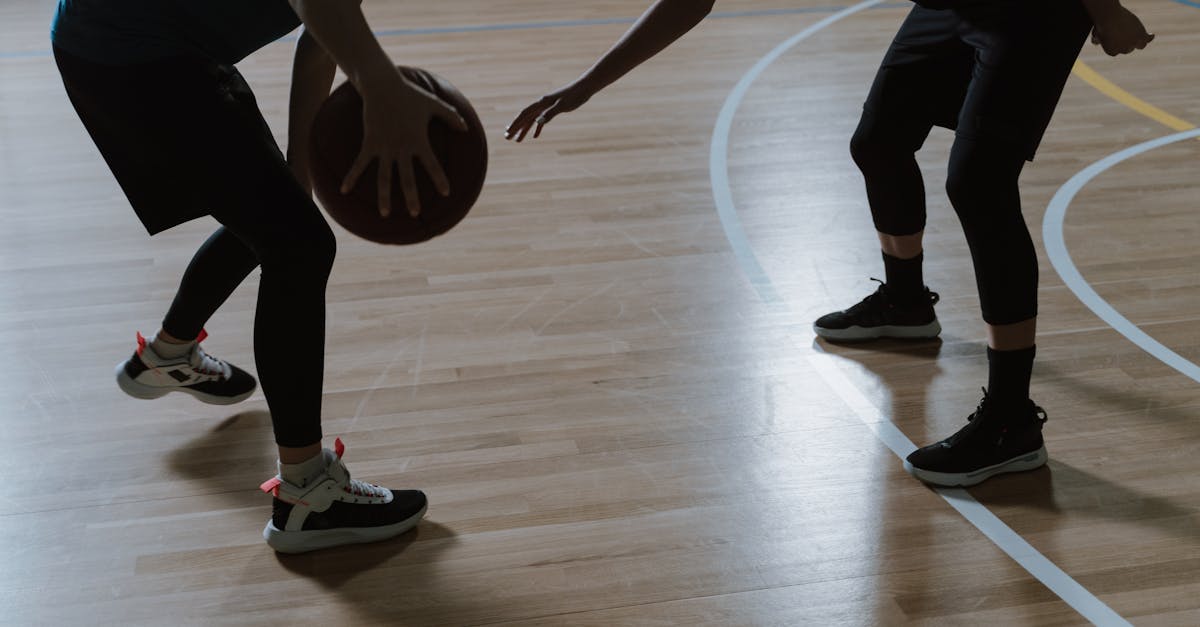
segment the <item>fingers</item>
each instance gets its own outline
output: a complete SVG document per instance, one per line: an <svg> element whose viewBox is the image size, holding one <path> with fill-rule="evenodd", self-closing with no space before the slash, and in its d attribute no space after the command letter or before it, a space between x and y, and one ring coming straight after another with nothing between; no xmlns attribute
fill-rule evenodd
<svg viewBox="0 0 1200 627"><path fill-rule="evenodd" d="M342 194L348 194L357 184L359 179L370 163L374 160L375 156L364 150L359 155L347 173L344 179L340 190Z"/></svg>
<svg viewBox="0 0 1200 627"><path fill-rule="evenodd" d="M393 165L392 159L380 159L380 161L377 178L377 191L379 212L382 217L387 218L391 212L391 184Z"/></svg>
<svg viewBox="0 0 1200 627"><path fill-rule="evenodd" d="M427 151L419 154L419 158L421 163L433 182L439 194L444 197L450 195L450 184L442 166L436 157L432 152Z"/></svg>
<svg viewBox="0 0 1200 627"><path fill-rule="evenodd" d="M556 100L549 97L543 97L542 99L526 107L514 120L506 130L505 138L512 140L515 135L517 143L522 141L532 126L537 122L538 118L542 116L544 111Z"/></svg>
<svg viewBox="0 0 1200 627"><path fill-rule="evenodd" d="M419 215L421 211L419 195L415 178L413 159L410 157L397 163L401 182L401 187L405 200L406 207L409 215L415 218Z"/></svg>

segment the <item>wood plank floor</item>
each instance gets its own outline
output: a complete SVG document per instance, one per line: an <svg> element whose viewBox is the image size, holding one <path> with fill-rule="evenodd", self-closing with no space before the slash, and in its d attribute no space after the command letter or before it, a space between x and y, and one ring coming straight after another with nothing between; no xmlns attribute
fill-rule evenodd
<svg viewBox="0 0 1200 627"><path fill-rule="evenodd" d="M775 45L837 10L816 0L732 0L684 40L524 146L502 142L503 127L529 100L576 76L627 27L602 20L638 16L645 0L561 3L502 0L418 4L366 0L365 9L393 59L444 73L473 100L491 133L491 175L475 213L447 236L413 248L381 248L338 230L339 258L330 283L324 430L345 440L354 475L391 486L424 488L432 500L427 522L396 541L293 557L276 556L260 539L270 502L256 487L275 471L269 420L261 394L236 408L214 408L183 397L141 403L119 393L111 369L132 350L134 330L154 331L191 255L214 225L205 219L148 239L70 108L46 49L50 0L4 0L0 13L0 437L6 468L0 487L0 623L19 625L144 624L661 625L1081 624L1085 619L929 489L918 483L826 380L831 366L910 439L921 444L958 429L987 379L982 326L966 242L941 189L951 135L936 129L920 155L929 192L926 280L940 295L941 343L840 347L813 342L811 319L860 299L882 273L860 179L846 148L874 69L906 9L898 3L867 10L823 29L772 64L748 92L730 134L730 179L739 219L783 306L763 302L738 265L713 206L708 153L717 112L739 78ZM986 483L969 492L1015 532L1116 613L1139 625L1200 625L1200 385L1133 345L1080 303L1050 266L1041 243L1042 217L1055 190L1088 163L1172 131L1073 78L1038 157L1023 175L1023 203L1042 258L1040 337L1033 396L1049 411L1047 468ZM1132 158L1099 175L1072 203L1064 226L1068 248L1087 282L1133 323L1193 363L1200 361L1200 256L1197 252L1200 142L1188 140ZM1158 37L1144 53L1112 60L1089 44L1081 59L1124 90L1184 120L1200 124L1200 8L1169 0L1130 1ZM251 277L209 324L211 352L252 369L251 334L258 277ZM283 140L291 45L277 42L241 64L273 126Z"/></svg>

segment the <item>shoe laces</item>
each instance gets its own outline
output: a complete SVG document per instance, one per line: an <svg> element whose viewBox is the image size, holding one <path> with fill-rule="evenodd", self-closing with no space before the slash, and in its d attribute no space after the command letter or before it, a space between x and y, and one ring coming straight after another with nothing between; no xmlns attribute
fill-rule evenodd
<svg viewBox="0 0 1200 627"><path fill-rule="evenodd" d="M880 284L876 291L866 297L856 305L847 310L847 313L856 313L864 309L874 308L877 302L881 308L890 308L896 306L887 290L887 285L885 281L871 276L870 280ZM929 301L929 306L936 305L940 300L940 295L937 293L925 288L924 292Z"/></svg>
<svg viewBox="0 0 1200 627"><path fill-rule="evenodd" d="M349 479L343 489L347 493L357 496L381 498L386 496L386 489L371 483L353 479Z"/></svg>
<svg viewBox="0 0 1200 627"><path fill-rule="evenodd" d="M991 398L986 387L981 387L982 397L975 410L967 418L967 422L973 422L978 416L982 415L986 408L990 403ZM1048 418L1048 413L1041 407L1031 403L1033 409L1033 413L1036 420L1041 423L1045 423Z"/></svg>
<svg viewBox="0 0 1200 627"><path fill-rule="evenodd" d="M232 369L230 365L222 360L213 357L207 354L197 343L193 349L190 360L190 364L194 369L202 374L213 376L217 376L223 379L229 379L232 375Z"/></svg>
<svg viewBox="0 0 1200 627"><path fill-rule="evenodd" d="M885 282L877 278L872 277L869 279L876 282L880 285L875 291L847 310L847 313L853 314L866 309L873 308L877 302L884 308L892 306L885 288Z"/></svg>

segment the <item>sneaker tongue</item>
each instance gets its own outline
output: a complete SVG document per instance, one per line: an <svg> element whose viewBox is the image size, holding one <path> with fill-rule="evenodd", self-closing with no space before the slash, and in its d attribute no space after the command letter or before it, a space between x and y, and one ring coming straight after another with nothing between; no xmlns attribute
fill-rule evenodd
<svg viewBox="0 0 1200 627"><path fill-rule="evenodd" d="M326 473L340 483L349 483L351 476L345 465L335 451L328 449L324 449L323 453L326 466Z"/></svg>

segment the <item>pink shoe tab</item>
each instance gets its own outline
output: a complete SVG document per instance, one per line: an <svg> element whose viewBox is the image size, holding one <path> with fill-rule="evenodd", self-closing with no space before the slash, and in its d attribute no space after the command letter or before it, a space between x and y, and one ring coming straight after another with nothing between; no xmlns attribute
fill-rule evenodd
<svg viewBox="0 0 1200 627"><path fill-rule="evenodd" d="M260 485L260 489L264 492L278 496L278 490L281 480L277 475Z"/></svg>
<svg viewBox="0 0 1200 627"><path fill-rule="evenodd" d="M142 355L147 345L147 341L139 331L136 335L138 347L136 353L140 356Z"/></svg>
<svg viewBox="0 0 1200 627"><path fill-rule="evenodd" d="M343 443L340 438L335 438L335 447L334 449L337 456L340 460L343 455L345 448Z"/></svg>

